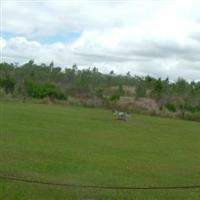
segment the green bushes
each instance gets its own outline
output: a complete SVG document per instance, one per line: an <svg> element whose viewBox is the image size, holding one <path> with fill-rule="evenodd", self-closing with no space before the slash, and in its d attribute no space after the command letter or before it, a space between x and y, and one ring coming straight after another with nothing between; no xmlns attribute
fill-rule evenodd
<svg viewBox="0 0 200 200"><path fill-rule="evenodd" d="M15 80L14 80L9 77L5 77L7 78L0 79L0 87L3 88L7 95L9 93L13 94L14 89L15 85Z"/></svg>
<svg viewBox="0 0 200 200"><path fill-rule="evenodd" d="M116 101L120 99L120 94L117 93L110 96L110 101L113 101L111 102Z"/></svg>
<svg viewBox="0 0 200 200"><path fill-rule="evenodd" d="M176 105L172 103L166 103L165 106L168 110L172 112L176 112Z"/></svg>
<svg viewBox="0 0 200 200"><path fill-rule="evenodd" d="M198 112L194 113L189 112L185 113L185 117L184 115L185 118L183 119L187 120L196 121L200 121L200 112Z"/></svg>
<svg viewBox="0 0 200 200"><path fill-rule="evenodd" d="M52 84L48 83L41 84L41 83L28 82L27 81L26 86L27 95L34 98L43 98L48 97L52 99L52 100L55 99L63 100L67 99L66 95L65 95L61 92L59 88Z"/></svg>
<svg viewBox="0 0 200 200"><path fill-rule="evenodd" d="M136 86L136 88L135 93L137 98L142 98L146 96L146 89L144 85L140 84Z"/></svg>

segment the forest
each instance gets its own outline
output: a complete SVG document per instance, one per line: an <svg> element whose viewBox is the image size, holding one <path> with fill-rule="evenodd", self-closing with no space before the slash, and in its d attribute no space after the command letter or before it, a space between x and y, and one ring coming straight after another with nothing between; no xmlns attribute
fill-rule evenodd
<svg viewBox="0 0 200 200"><path fill-rule="evenodd" d="M195 81L189 82L183 78L179 78L175 81L170 81L168 77L164 79L147 76L140 77L129 72L125 75L116 74L112 69L108 74L101 73L96 67L79 70L76 64L71 67L62 68L55 66L53 62L49 64L37 64L32 60L31 60L24 64L0 63L0 100L19 100L23 102L34 100L40 101L44 103L59 103L92 107L101 107L113 110L121 110L158 116L178 118L189 120L200 121L200 82Z"/></svg>

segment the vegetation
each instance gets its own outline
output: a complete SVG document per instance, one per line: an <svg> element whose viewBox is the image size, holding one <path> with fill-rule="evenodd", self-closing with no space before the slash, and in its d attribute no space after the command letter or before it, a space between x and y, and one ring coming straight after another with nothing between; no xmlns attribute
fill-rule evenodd
<svg viewBox="0 0 200 200"><path fill-rule="evenodd" d="M200 161L199 157L200 153L200 124L196 122L191 122L139 115L135 115L126 122L121 122L116 120L110 111L102 109L94 109L79 107L22 103L0 102L1 113L0 126L1 127L0 142L0 175L14 176L23 178L48 182L110 186L136 186L140 187L157 186L168 186L199 185L200 175ZM200 198L200 189L174 190L151 190L127 191L91 189L69 188L1 180L0 181L0 199L7 200L24 200L31 199L44 200L67 199L72 200L79 199L112 200L116 199L120 200L124 199L167 200L177 199L188 200L192 199L197 200Z"/></svg>
<svg viewBox="0 0 200 200"><path fill-rule="evenodd" d="M27 93L28 96L35 98L41 98L50 97L52 100L53 98L60 99L66 99L66 97L55 85L47 83L41 84L32 82L28 82L26 85Z"/></svg>
<svg viewBox="0 0 200 200"><path fill-rule="evenodd" d="M2 99L6 97L13 98L20 98L24 101L31 98L40 99L48 99L48 102L54 102L57 100L65 101L72 104L90 106L100 106L115 109L117 108L131 111L170 117L177 117L185 119L200 121L200 82L188 82L185 80L180 78L175 82L170 82L168 78L163 80L159 78L158 79L148 76L144 77L132 76L129 72L125 75L116 75L113 70L108 74L100 73L97 68L79 70L75 64L70 68L61 69L60 67L55 67L53 63L36 65L32 60L22 65L3 63L0 64L0 98ZM153 102L154 107L150 106L149 102Z"/></svg>

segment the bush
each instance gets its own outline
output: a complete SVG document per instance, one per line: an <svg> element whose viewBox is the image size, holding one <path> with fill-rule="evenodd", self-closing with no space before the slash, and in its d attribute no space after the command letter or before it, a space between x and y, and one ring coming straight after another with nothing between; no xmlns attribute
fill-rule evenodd
<svg viewBox="0 0 200 200"><path fill-rule="evenodd" d="M63 94L60 90L60 89L55 86L55 85L47 83L43 84L36 83L30 82L29 81L26 85L27 91L27 95L34 98L42 98L49 97L51 99L56 99L63 100L67 99L66 95Z"/></svg>
<svg viewBox="0 0 200 200"><path fill-rule="evenodd" d="M145 89L144 85L140 84L136 86L136 88L135 93L137 98L141 98L146 96L146 87Z"/></svg>
<svg viewBox="0 0 200 200"><path fill-rule="evenodd" d="M95 93L96 95L96 97L100 98L98 99L103 99L103 89L99 88L101 89L97 89Z"/></svg>
<svg viewBox="0 0 200 200"><path fill-rule="evenodd" d="M200 112L193 113L189 112L188 112L186 113L185 114L185 119L187 120L196 121L200 121Z"/></svg>
<svg viewBox="0 0 200 200"><path fill-rule="evenodd" d="M172 112L176 112L176 105L171 103L167 103L166 105L165 103L165 106L168 110Z"/></svg>
<svg viewBox="0 0 200 200"><path fill-rule="evenodd" d="M0 82L0 87L2 87L7 94L9 93L13 94L14 89L15 85L15 81L12 79L8 77L7 78L1 79Z"/></svg>
<svg viewBox="0 0 200 200"><path fill-rule="evenodd" d="M116 101L120 99L120 94L114 94L110 96L110 101Z"/></svg>

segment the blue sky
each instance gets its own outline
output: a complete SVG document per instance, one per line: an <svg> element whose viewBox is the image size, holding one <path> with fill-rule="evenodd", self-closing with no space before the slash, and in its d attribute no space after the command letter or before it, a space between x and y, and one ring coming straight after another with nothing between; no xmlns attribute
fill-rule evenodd
<svg viewBox="0 0 200 200"><path fill-rule="evenodd" d="M82 32L74 31L66 31L52 35L46 36L39 36L32 38L28 38L27 36L28 39L32 39L44 44L49 44L58 42L67 43L71 43L75 41L76 39L80 37L81 33ZM26 35L13 33L5 32L2 33L3 38L7 40L11 38L18 37L26 37Z"/></svg>
<svg viewBox="0 0 200 200"><path fill-rule="evenodd" d="M51 35L47 37L38 37L37 40L38 41L41 43L45 43L47 44L59 42L66 43L71 43L75 41L76 39L80 37L81 33L82 32L75 32L73 31L69 32L71 31L67 31L65 32L60 33L53 35Z"/></svg>
<svg viewBox="0 0 200 200"><path fill-rule="evenodd" d="M10 62L17 62L21 63L26 62L30 59L34 59L38 63L45 62L49 63L53 60L55 64L62 67L71 66L75 63L82 68L90 66L94 66L98 67L100 71L105 72L112 70L119 74L126 74L129 70L132 74L143 75L149 75L163 78L168 77L173 80L181 77L191 80L200 80L200 14L199 10L200 4L198 0L185 1L177 0L128 0L124 1L120 0L116 1L110 0L101 1L95 0L66 0L61 2L41 1L36 3L32 1L24 3L19 1L6 0L3 4L3 38L0 39L3 53L3 61Z"/></svg>

